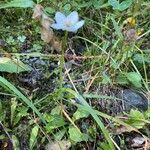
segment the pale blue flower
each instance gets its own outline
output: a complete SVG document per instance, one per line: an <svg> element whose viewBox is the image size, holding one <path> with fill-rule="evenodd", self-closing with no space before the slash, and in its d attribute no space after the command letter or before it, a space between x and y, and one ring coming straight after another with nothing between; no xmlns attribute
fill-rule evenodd
<svg viewBox="0 0 150 150"><path fill-rule="evenodd" d="M84 25L84 20L79 21L79 17L77 12L75 11L71 12L68 16L66 16L62 13L61 12L57 12L55 15L55 19L56 23L52 24L51 27L57 30L62 30L70 32L78 32L76 31Z"/></svg>

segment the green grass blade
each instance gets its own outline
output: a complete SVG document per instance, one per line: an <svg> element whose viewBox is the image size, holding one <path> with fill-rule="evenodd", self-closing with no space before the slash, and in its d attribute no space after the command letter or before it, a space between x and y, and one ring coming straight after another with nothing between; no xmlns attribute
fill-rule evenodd
<svg viewBox="0 0 150 150"><path fill-rule="evenodd" d="M72 94L79 100L80 100L80 101L82 104L83 105L87 108L87 110L92 116L97 123L101 129L109 145L111 149L112 150L116 149L115 148L109 133L108 130L107 130L102 122L95 112L85 100L83 97L76 92L70 89L63 89L66 91Z"/></svg>
<svg viewBox="0 0 150 150"><path fill-rule="evenodd" d="M28 107L30 107L39 117L44 124L46 124L46 122L44 118L43 118L41 114L31 101L20 92L17 88L4 78L0 76L0 85L4 87L5 88L9 89L11 92L15 93L16 96L22 101L28 105Z"/></svg>

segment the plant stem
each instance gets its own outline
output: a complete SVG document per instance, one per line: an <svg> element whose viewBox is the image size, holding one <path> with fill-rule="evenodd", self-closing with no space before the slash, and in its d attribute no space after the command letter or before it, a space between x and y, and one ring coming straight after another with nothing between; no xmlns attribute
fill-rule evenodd
<svg viewBox="0 0 150 150"><path fill-rule="evenodd" d="M60 92L63 86L63 68L65 60L64 61L64 56L67 45L68 32L66 30L65 35L62 42L61 56L60 61L60 88L59 86Z"/></svg>

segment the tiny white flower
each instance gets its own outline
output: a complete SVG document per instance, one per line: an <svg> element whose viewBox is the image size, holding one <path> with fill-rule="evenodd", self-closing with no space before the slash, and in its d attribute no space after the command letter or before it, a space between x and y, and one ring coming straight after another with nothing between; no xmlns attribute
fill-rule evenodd
<svg viewBox="0 0 150 150"><path fill-rule="evenodd" d="M78 32L76 31L84 25L84 20L79 21L79 17L77 12L75 11L74 11L72 12L67 16L66 16L62 13L61 12L57 12L55 15L55 19L56 23L54 23L50 26L53 28L57 30L62 30L70 32Z"/></svg>

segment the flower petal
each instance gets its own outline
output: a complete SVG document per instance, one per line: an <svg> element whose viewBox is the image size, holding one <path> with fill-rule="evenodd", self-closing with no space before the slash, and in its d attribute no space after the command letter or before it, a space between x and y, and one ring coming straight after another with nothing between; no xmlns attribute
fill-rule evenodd
<svg viewBox="0 0 150 150"><path fill-rule="evenodd" d="M66 19L70 21L72 24L72 25L78 22L79 18L78 13L75 11L72 12L68 15Z"/></svg>
<svg viewBox="0 0 150 150"><path fill-rule="evenodd" d="M63 29L64 28L63 24L59 23L55 23L51 25L51 27L57 30Z"/></svg>
<svg viewBox="0 0 150 150"><path fill-rule="evenodd" d="M63 13L59 12L56 12L55 17L56 22L58 23L62 23L66 18L66 17Z"/></svg>
<svg viewBox="0 0 150 150"><path fill-rule="evenodd" d="M85 21L83 20L76 23L76 24L67 29L67 31L72 32L77 32L77 30L83 26Z"/></svg>

